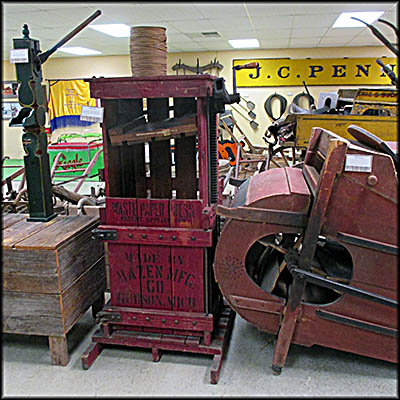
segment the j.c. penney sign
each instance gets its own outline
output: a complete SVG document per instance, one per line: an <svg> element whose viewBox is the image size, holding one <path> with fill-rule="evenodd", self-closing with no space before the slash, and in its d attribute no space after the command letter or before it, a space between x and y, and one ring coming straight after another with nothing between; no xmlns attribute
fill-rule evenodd
<svg viewBox="0 0 400 400"><path fill-rule="evenodd" d="M303 86L303 80L308 86L317 85L333 85L337 86L344 85L391 85L391 80L381 71L381 67L376 62L376 58L329 58L325 59L247 59L233 60L233 66L256 62L259 64L258 68L236 70L236 87L243 87L299 86ZM398 75L398 71L397 58L392 58L386 57L381 59L387 65Z"/></svg>

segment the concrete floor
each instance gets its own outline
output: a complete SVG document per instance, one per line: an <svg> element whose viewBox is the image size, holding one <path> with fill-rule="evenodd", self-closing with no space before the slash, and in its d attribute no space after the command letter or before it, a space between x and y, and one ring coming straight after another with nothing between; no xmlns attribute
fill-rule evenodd
<svg viewBox="0 0 400 400"><path fill-rule="evenodd" d="M285 368L280 376L273 375L270 367L273 353L273 336L259 331L236 314L231 340L217 386L209 383L209 369L212 363L212 356L190 353L165 352L158 363L152 362L151 350L147 349L119 347L106 347L91 367L86 371L82 369L80 357L89 345L96 326L89 310L78 322L67 335L70 357L67 367L51 366L47 337L3 334L3 396L78 396L82 397L121 396L166 396L217 396L234 397L257 396L263 397L292 396L347 396L398 397L397 374L397 365L382 361L321 347L308 348L296 345L291 346Z"/></svg>

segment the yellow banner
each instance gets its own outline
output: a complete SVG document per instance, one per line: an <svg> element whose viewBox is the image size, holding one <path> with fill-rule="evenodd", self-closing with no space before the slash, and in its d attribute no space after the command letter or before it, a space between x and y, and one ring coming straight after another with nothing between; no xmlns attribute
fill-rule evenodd
<svg viewBox="0 0 400 400"><path fill-rule="evenodd" d="M89 83L82 80L60 80L58 81L49 81L50 91L49 102L48 106L49 112L51 130L68 126L86 126L92 124L92 122L82 121L80 117L82 105L95 107L97 104L96 99L90 98L90 90Z"/></svg>
<svg viewBox="0 0 400 400"><path fill-rule="evenodd" d="M247 59L233 60L233 66L242 65L255 62L259 63L259 67L252 69L244 69L236 70L236 87L268 87L291 86L303 86L303 80L309 86L313 86L317 85L321 86L332 85L338 86L349 85L391 85L391 80L381 71L381 67L376 62L376 58L330 58L326 59ZM397 58L381 58L386 65L388 64L398 77L398 65Z"/></svg>

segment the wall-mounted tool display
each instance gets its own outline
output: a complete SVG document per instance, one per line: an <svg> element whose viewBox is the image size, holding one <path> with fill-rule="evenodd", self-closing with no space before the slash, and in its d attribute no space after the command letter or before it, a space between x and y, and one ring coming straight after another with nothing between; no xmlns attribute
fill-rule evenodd
<svg viewBox="0 0 400 400"><path fill-rule="evenodd" d="M248 121L252 129L256 130L258 128L259 124L255 121L252 119L250 119L244 114L236 108L233 106L231 106L232 109ZM254 112L253 114L255 115Z"/></svg>
<svg viewBox="0 0 400 400"><path fill-rule="evenodd" d="M285 97L275 92L275 93L269 96L264 103L264 108L267 114L271 120L275 122L276 121L280 119L284 114L286 110L287 105L287 101ZM278 117L274 117L273 114L272 108L272 104L275 99L279 100L280 104L280 112Z"/></svg>
<svg viewBox="0 0 400 400"><path fill-rule="evenodd" d="M204 71L208 71L214 69L218 70L216 71L220 71L223 69L223 65L218 62L216 58L214 60L207 64L202 66L199 65L199 58L197 58L197 62L196 66L190 66L185 64L181 62L181 59L179 59L179 62L172 66L172 70L176 72L177 76L179 70L183 70L185 75L186 70L198 74L203 74Z"/></svg>
<svg viewBox="0 0 400 400"><path fill-rule="evenodd" d="M312 111L314 111L316 107L315 106L315 102L314 98L310 93L305 81L303 80L302 82L304 87L307 94L308 102L309 100L309 109ZM294 102L295 102L296 96L295 97L293 101ZM297 105L299 105L298 103Z"/></svg>
<svg viewBox="0 0 400 400"><path fill-rule="evenodd" d="M313 96L306 92L303 92L299 93L294 97L292 102L297 106L304 108L300 103L303 98L308 102L308 105L307 110L311 111L315 101L314 100Z"/></svg>
<svg viewBox="0 0 400 400"><path fill-rule="evenodd" d="M256 118L256 114L251 110L248 109L239 103L238 104L243 110L247 112L248 116L249 117L254 120Z"/></svg>
<svg viewBox="0 0 400 400"><path fill-rule="evenodd" d="M270 162L276 166L281 166L278 161L284 161L287 166L289 162L295 163L303 159L310 140L310 133L312 128L317 126L334 132L347 139L352 139L348 131L349 125L357 125L364 129L372 131L384 141L396 141L398 130L398 90L386 88L372 88L362 87L358 89L338 89L336 109L326 104L321 108L316 109L313 98L309 92L305 80L303 82L306 92L298 93L289 107L288 114L284 120L277 121L268 128L263 139L273 145L279 144L279 148L275 148L270 158ZM391 80L393 85L397 86L397 78L393 70L378 58L377 63L382 66L382 70ZM373 33L394 53L399 53L376 28L370 27ZM304 97L308 100L308 110L299 106L300 99ZM292 152L291 159L284 155ZM397 28L392 27L397 35ZM383 19L379 22L387 23Z"/></svg>
<svg viewBox="0 0 400 400"><path fill-rule="evenodd" d="M247 100L241 96L240 99L244 101L246 103L246 107L250 110L254 110L255 106L256 106L255 103L249 100Z"/></svg>

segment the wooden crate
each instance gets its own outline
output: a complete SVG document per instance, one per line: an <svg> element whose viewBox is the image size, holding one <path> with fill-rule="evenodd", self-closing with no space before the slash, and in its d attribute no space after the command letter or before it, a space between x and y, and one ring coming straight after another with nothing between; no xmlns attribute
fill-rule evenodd
<svg viewBox="0 0 400 400"><path fill-rule="evenodd" d="M103 245L97 241L91 239L91 232L98 224L100 218L91 216L58 216L49 222L28 222L26 214L4 214L2 222L3 239L2 243L3 257L2 262L2 298L3 304L2 329L3 333L10 333L49 336L51 363L65 366L68 362L68 355L66 335L82 315L91 307L94 314L103 307L106 283Z"/></svg>

